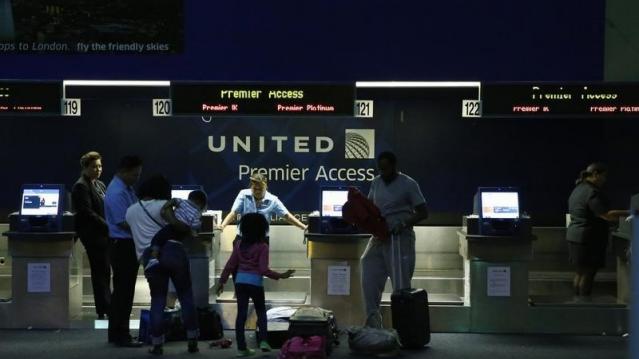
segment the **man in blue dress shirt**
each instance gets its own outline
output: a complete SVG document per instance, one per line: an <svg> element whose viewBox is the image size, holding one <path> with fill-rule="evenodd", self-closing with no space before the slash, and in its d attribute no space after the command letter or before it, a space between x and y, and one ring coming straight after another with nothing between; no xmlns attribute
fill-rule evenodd
<svg viewBox="0 0 639 359"><path fill-rule="evenodd" d="M142 168L142 160L136 156L125 156L121 160L116 174L108 185L105 196L105 218L108 226L110 243L111 265L113 273L113 290L109 317L108 340L116 345L124 347L140 347L141 343L133 340L129 332L129 319L131 313L139 264L137 259L136 252L130 229L125 219L126 212L129 206L137 202L137 197L132 186L139 180Z"/></svg>

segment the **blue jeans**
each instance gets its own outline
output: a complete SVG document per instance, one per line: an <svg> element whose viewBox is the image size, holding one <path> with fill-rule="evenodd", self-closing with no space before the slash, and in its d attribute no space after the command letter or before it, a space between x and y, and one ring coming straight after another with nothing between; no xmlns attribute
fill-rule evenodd
<svg viewBox="0 0 639 359"><path fill-rule="evenodd" d="M199 332L197 314L193 297L189 262L182 244L174 241L169 241L160 250L159 264L144 272L149 284L151 295L151 306L150 319L152 342L155 346L164 343L164 334L163 319L168 289L169 277L174 284L177 296L181 304L181 308L184 325L187 331L187 339L197 339Z"/></svg>
<svg viewBox="0 0 639 359"><path fill-rule="evenodd" d="M236 333L236 338L238 350L246 350L247 348L245 337L245 325L247 320L249 299L253 300L255 310L257 317L257 325L259 329L259 333L258 342L266 340L267 326L267 321L265 303L265 295L264 288L248 284L235 283L235 290L237 302Z"/></svg>

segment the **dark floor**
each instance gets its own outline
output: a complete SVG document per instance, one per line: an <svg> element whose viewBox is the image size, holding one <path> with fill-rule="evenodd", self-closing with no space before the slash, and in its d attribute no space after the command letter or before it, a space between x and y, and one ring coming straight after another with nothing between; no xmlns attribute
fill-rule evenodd
<svg viewBox="0 0 639 359"><path fill-rule="evenodd" d="M601 336L513 335L459 334L433 334L430 346L422 351L404 351L401 356L407 358L442 359L446 358L475 359L487 358L494 359L506 358L525 359L529 358L550 359L558 358L565 359L606 359L627 358L627 340L619 337ZM117 348L106 344L106 330L77 329L75 330L49 331L39 330L0 330L0 358L5 359L15 358L26 359L76 358L89 359L152 358L146 352L148 348L136 349ZM209 348L207 342L200 342L200 354L187 354L185 343L177 342L165 345L165 358L183 357L188 358L211 358L220 359L233 358L236 353L235 347L229 349ZM332 359L351 357L345 339L331 356ZM258 354L255 358L277 358L277 350L267 355ZM230 332L226 335L233 340L234 335Z"/></svg>

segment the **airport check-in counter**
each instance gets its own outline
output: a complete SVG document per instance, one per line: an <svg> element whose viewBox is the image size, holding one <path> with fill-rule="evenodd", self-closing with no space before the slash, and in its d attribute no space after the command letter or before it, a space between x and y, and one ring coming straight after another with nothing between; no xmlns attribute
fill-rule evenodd
<svg viewBox="0 0 639 359"><path fill-rule="evenodd" d="M459 226L418 226L414 228L416 235L416 267L412 282L413 287L426 289L429 293L432 330L436 332L470 332L475 331L513 333L577 333L581 334L624 333L627 329L627 307L616 302L616 275L613 252L609 251L607 265L595 279L595 303L573 303L572 282L575 270L568 262L567 246L564 227L532 227L534 241L526 240L515 244L518 257L507 255L508 249L501 249L501 259L490 259L489 254L478 253L475 242L466 251L472 256L477 255L473 265L462 256ZM270 265L275 271L297 270L291 279L275 281L266 278L264 282L268 307L318 304L328 309L336 310L336 318L342 328L350 320L358 324L357 312L364 316L364 308L358 306L356 297L351 303L349 315L340 314L340 305L316 303L315 291L319 290L326 299L339 300L338 296L328 296L328 274L325 270L317 283L313 263L327 265L351 264L350 283L351 296L361 290L359 278L354 278L355 256L344 251L340 256L350 258L319 258L322 249L329 248L326 253L337 253L330 245L308 238L305 245L304 235L298 228L286 225L272 225L270 231ZM464 272L474 266L475 294L487 300L512 301L509 310L523 309L519 316L521 323L497 323L494 328L483 328L477 324L473 330L473 311L477 322L483 317L481 298L473 297L473 290L467 298L465 291L471 284L471 277ZM502 266L510 261L512 265L510 271L511 298L487 297L487 266ZM236 232L230 225L221 236L220 249L215 258L216 281L230 255ZM231 282L217 301L223 313L226 326L233 329L236 308ZM390 297L392 288L388 279L382 298L382 310L385 326L391 327ZM363 251L367 242L367 237L357 241L357 252ZM492 318L484 318L485 325L491 326ZM480 252L484 250L484 243L478 243ZM529 298L535 298L535 305L529 304ZM493 273L500 281L499 273Z"/></svg>
<svg viewBox="0 0 639 359"><path fill-rule="evenodd" d="M35 328L39 329L70 328L73 320L80 320L82 305L82 252L76 245L72 217L66 215L62 231L54 232L20 232L13 225L3 234L7 239L8 254L11 258L11 298L0 303L0 328Z"/></svg>
<svg viewBox="0 0 639 359"><path fill-rule="evenodd" d="M322 234L308 233L306 237L307 241L307 253L311 267L310 300L311 305L332 310L341 325L363 325L365 320L363 295L361 288L361 272L360 259L370 238L370 234Z"/></svg>
<svg viewBox="0 0 639 359"><path fill-rule="evenodd" d="M528 233L521 235L500 236L472 235L463 230L458 232L459 238L459 251L464 260L464 305L470 307L470 313L469 332L493 332L497 333L508 332L522 333L527 331L527 324L529 292L528 281L529 273L528 264L532 258L532 242L534 237Z"/></svg>
<svg viewBox="0 0 639 359"><path fill-rule="evenodd" d="M620 303L630 304L631 296L631 280L632 265L630 259L630 248L632 239L633 223L625 218L620 218L617 230L612 233L612 243L616 259L617 279L617 298Z"/></svg>
<svg viewBox="0 0 639 359"><path fill-rule="evenodd" d="M215 262L214 256L219 246L219 240L216 240L218 231L214 231L214 217L206 214L202 216L202 227L196 236L184 241L183 244L189 260L194 300L196 307L201 308L207 307L210 303L210 291L214 284Z"/></svg>
<svg viewBox="0 0 639 359"><path fill-rule="evenodd" d="M526 333L565 333L600 334L605 331L610 334L627 332L627 306L617 303L617 287L615 255L611 248L608 254L607 266L600 271L595 280L595 298L605 298L605 307L600 303L567 304L553 299L544 304L540 298L560 296L572 300L572 281L574 270L568 261L565 227L534 227L532 233L537 239L531 243L533 255L529 264L528 286L530 297L535 299L535 305L529 308L529 324ZM471 306L464 306L464 259L460 253L459 226L416 226L416 266L412 287L425 288L429 293L432 330L436 332L467 332L471 330ZM290 268L297 270L291 279L276 281L268 279L264 281L268 306L297 306L311 303L311 285L312 260L308 255L303 232L296 227L285 225L272 225L270 232L270 264L275 271L283 271ZM205 267L203 257L209 256L207 265L209 281L195 279L199 274L194 274L194 287L200 282L209 287L209 301L222 310L226 327L234 327L236 308L231 282L227 285L223 294L216 300L212 288L231 253L233 240L236 234L235 226L228 226L224 232L215 231L215 236L198 245L200 256L192 255L192 267ZM9 239L3 235L0 239L0 257L4 258L4 265L0 264L0 323L8 323L5 314L10 308L2 302L12 297L14 304L19 293L11 287L14 280L12 272L17 270L9 251ZM84 267L74 267L74 263L81 263L83 249L79 242L73 247L76 252L68 258L71 276L69 290L73 286L75 276L81 274L84 278L84 285L78 283L75 290L84 289L84 306L92 306L89 263L84 259ZM141 269L135 294L138 308L144 308L149 306L148 286ZM390 326L390 302L391 286L388 280L382 299L382 309L386 326ZM0 223L1 232L9 231L8 225ZM358 281L349 283L352 292L357 288ZM364 309L352 307L353 312L360 310L363 316ZM93 318L93 310L87 307L87 312Z"/></svg>

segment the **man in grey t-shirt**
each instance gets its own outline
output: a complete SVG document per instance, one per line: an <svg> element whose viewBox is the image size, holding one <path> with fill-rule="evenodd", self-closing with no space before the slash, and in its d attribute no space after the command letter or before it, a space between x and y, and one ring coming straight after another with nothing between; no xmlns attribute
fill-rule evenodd
<svg viewBox="0 0 639 359"><path fill-rule="evenodd" d="M366 326L382 328L382 321L379 309L383 292L387 278L390 277L394 290L410 287L415 265L415 233L411 227L428 216L426 202L416 181L397 170L397 158L392 152L382 152L378 157L378 167L381 174L372 181L368 197L380 210L382 215L386 220L392 235L390 240L382 241L374 237L370 239L367 247L361 259L362 271L362 285L366 309Z"/></svg>

